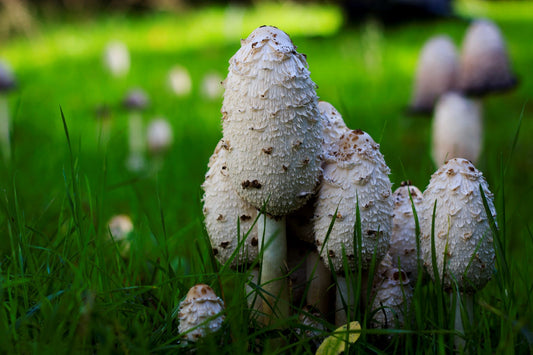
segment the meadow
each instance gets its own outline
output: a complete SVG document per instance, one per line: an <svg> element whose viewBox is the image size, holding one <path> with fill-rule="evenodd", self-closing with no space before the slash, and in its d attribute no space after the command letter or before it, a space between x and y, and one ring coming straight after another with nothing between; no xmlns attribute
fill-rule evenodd
<svg viewBox="0 0 533 355"><path fill-rule="evenodd" d="M206 73L215 72L225 78L229 60L245 37L257 26L271 24L289 33L299 52L306 54L319 97L333 104L340 111L349 127L365 130L379 143L390 170L394 189L407 179L423 191L435 169L430 153L430 118L408 116L407 111L418 55L425 41L433 35L447 33L459 48L469 19L486 16L497 23L506 39L513 69L521 82L514 91L484 98L484 147L477 168L483 172L494 194L499 228L496 271L492 281L475 298L475 324L467 330L467 349L472 353L527 353L533 351L533 266L528 259L533 253L533 234L531 228L533 189L533 116L530 101L533 95L532 2L457 2L458 18L446 21L420 22L391 27L372 21L344 27L340 10L332 6L261 5L257 8L205 8L181 15L163 13L131 16L105 14L93 19L44 22L31 38L13 38L0 45L0 57L12 63L19 88L7 97L12 118L12 158L0 164L0 353L159 353L191 351L192 346L180 341L176 317L179 303L193 284L207 283L224 296L226 321L222 331L200 343L198 353L219 351L223 353L274 352L309 353L312 345L296 332L297 316L263 327L252 322L243 297L247 276L216 264L203 225L201 186L209 158L221 136L221 98L210 99L201 94L201 80ZM364 314L358 313L363 326L362 336L349 351L369 353L450 353L453 348L453 321L445 311L449 305L432 286L425 286L415 293L413 316L405 329L392 331L392 341L375 341L383 333L365 328ZM139 173L129 172L125 164L128 154L128 114L121 103L126 92L132 87L143 87L151 102L142 115L146 122L155 117L166 117L173 127L174 143L157 170L148 155L149 168ZM108 41L118 39L129 45L132 66L127 76L114 79L102 65L102 53ZM135 226L128 258L121 258L119 247L108 239L108 219L117 214L129 214ZM176 63L188 69L193 83L191 94L179 97L168 88L167 75ZM110 140L101 139L103 124L110 125ZM273 339L286 339L276 350ZM325 323L330 332L335 326Z"/></svg>

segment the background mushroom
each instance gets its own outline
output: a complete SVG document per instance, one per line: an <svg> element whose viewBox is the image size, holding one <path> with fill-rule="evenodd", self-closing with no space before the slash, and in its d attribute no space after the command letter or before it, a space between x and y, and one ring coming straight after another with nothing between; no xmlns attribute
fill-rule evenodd
<svg viewBox="0 0 533 355"><path fill-rule="evenodd" d="M414 286L418 277L418 267L419 261L418 257L415 218L413 211L413 206L417 212L422 204L423 198L422 193L417 187L410 184L410 182L402 182L401 186L393 193L392 198L394 202L394 213L389 253L393 266L400 269L405 272L407 276L411 281Z"/></svg>
<svg viewBox="0 0 533 355"><path fill-rule="evenodd" d="M516 85L517 81L511 71L509 59L504 40L497 25L489 20L476 20L469 26L463 41L460 61L459 84L459 89L468 95L484 95L492 92L508 90L512 88Z"/></svg>
<svg viewBox="0 0 533 355"><path fill-rule="evenodd" d="M171 70L168 77L170 87L176 96L183 96L188 95L191 91L192 85L192 81L189 73L186 68L178 65L175 65Z"/></svg>
<svg viewBox="0 0 533 355"><path fill-rule="evenodd" d="M151 120L148 125L146 131L146 139L148 151L152 158L152 169L156 172L160 170L163 164L165 154L171 147L173 143L173 131L170 122L164 118L160 117Z"/></svg>
<svg viewBox="0 0 533 355"><path fill-rule="evenodd" d="M443 282L443 287L451 293L456 290L463 295L457 300L458 306L464 302L467 312L471 314L473 303L473 294L483 288L490 279L494 271L495 263L495 253L490 225L483 203L480 188L483 190L493 219L496 214L493 201L493 196L483 175L472 163L465 159L456 158L450 160L436 171L432 176L429 184L423 195L424 200L420 209L421 246L424 263L432 278L438 277ZM456 330L463 333L461 315L456 313ZM436 265L432 261L432 239L434 239ZM432 237L432 223L434 217L434 233ZM435 217L432 213L436 202Z"/></svg>
<svg viewBox="0 0 533 355"><path fill-rule="evenodd" d="M457 79L459 68L459 62L456 48L451 39L445 35L440 35L431 38L425 43L420 55L417 68L413 93L410 105L411 111L415 113L431 113L438 98L443 94L455 88L457 84Z"/></svg>
<svg viewBox="0 0 533 355"><path fill-rule="evenodd" d="M109 233L110 238L116 243L120 254L124 258L128 258L131 247L131 243L133 234L134 227L130 217L124 214L120 214L112 217L108 223Z"/></svg>
<svg viewBox="0 0 533 355"><path fill-rule="evenodd" d="M3 155L4 161L8 162L11 157L10 126L9 107L7 97L8 92L14 89L16 85L16 82L13 74L7 63L0 61L0 145Z"/></svg>
<svg viewBox="0 0 533 355"><path fill-rule="evenodd" d="M127 162L128 169L134 172L139 172L145 167L144 154L146 145L141 112L147 107L149 102L147 94L142 89L131 89L126 95L123 101L123 106L129 111L128 122L128 126L129 156Z"/></svg>
<svg viewBox="0 0 533 355"><path fill-rule="evenodd" d="M188 342L195 342L209 334L218 331L221 327L224 320L225 316L221 314L224 309L224 303L215 293L213 289L207 285L203 284L199 284L192 287L188 292L185 300L180 303L179 310L179 332Z"/></svg>
<svg viewBox="0 0 533 355"><path fill-rule="evenodd" d="M435 164L438 168L447 160L458 157L467 159L475 163L478 159L482 148L482 110L481 103L476 100L469 99L457 93L447 93L439 99L435 111L435 115L432 127L432 156Z"/></svg>
<svg viewBox="0 0 533 355"><path fill-rule="evenodd" d="M123 42L117 41L113 41L108 43L105 49L104 54L104 66L110 71L113 76L118 77L125 76L129 72L130 66L130 55L127 46Z"/></svg>
<svg viewBox="0 0 533 355"><path fill-rule="evenodd" d="M253 31L248 38L242 41L241 47L230 60L229 72L224 84L225 90L222 108L223 120L223 135L228 148L227 167L234 188L243 199L258 209L264 209L264 215L259 218L259 242L262 258L261 281L267 293L276 296L287 290L283 280L286 257L285 215L303 206L312 195L319 181L322 124L314 82L310 78L305 56L296 52L296 48L287 34L274 27L263 26ZM288 309L285 301L278 303L280 315L286 314ZM268 305L264 310L276 304L276 298L267 296Z"/></svg>

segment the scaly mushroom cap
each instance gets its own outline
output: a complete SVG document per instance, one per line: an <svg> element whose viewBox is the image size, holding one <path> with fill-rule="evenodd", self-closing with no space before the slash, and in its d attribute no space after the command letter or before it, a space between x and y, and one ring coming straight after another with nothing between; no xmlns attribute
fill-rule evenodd
<svg viewBox="0 0 533 355"><path fill-rule="evenodd" d="M378 267L373 286L373 291L374 299L372 305L372 310L375 311L372 323L373 327L380 328L403 328L405 321L405 312L409 309L413 294L413 290L409 280L404 270L400 270L393 265L391 257L388 253Z"/></svg>
<svg viewBox="0 0 533 355"><path fill-rule="evenodd" d="M467 98L457 93L447 93L439 99L436 107L432 130L432 154L434 162L437 167L441 166L445 161L454 158L465 158L475 163L480 156L482 145L482 112L481 103Z"/></svg>
<svg viewBox="0 0 533 355"><path fill-rule="evenodd" d="M483 204L481 194L479 189L481 185L487 200L492 216L496 215L492 194L489 190L487 182L480 171L476 169L472 163L465 159L457 158L449 161L434 173L426 190L423 195L423 202L419 213L422 238L421 246L424 263L430 274L433 278L431 251L431 233L434 203L437 202L435 217L435 238L436 264L441 280L444 263L446 258L446 272L443 283L446 288L452 289L456 279L459 289L463 292L475 292L483 288L490 279L494 271L495 255L491 229Z"/></svg>
<svg viewBox="0 0 533 355"><path fill-rule="evenodd" d="M16 82L12 71L8 64L2 61L0 61L0 93L4 92L8 92L16 87Z"/></svg>
<svg viewBox="0 0 533 355"><path fill-rule="evenodd" d="M341 273L343 269L343 261L342 252L344 248L350 268L354 268L358 263L354 254L354 226L356 219L356 207L358 202L360 211L362 235L361 266L368 269L375 251L376 255L376 263L380 261L388 250L392 225L393 205L391 189L391 183L388 177L390 170L387 166L382 155L379 151L379 145L366 133L360 130L353 130L343 135L332 150L332 157L326 162L322 184L319 191L313 223L317 248L320 252L333 216L338 207L336 220L326 245L323 249L321 256L329 268L328 257L332 262L335 271Z"/></svg>
<svg viewBox="0 0 533 355"><path fill-rule="evenodd" d="M329 103L324 101L320 101L318 105L319 110L323 118L323 146L324 154L327 155L332 145L339 140L342 135L350 131L346 125L340 113L336 110L334 106Z"/></svg>
<svg viewBox="0 0 533 355"><path fill-rule="evenodd" d="M457 52L455 46L452 41L448 36L436 36L426 42L421 52L416 73L415 85L411 102L411 109L415 112L428 113L432 111L435 103L439 97L446 92L455 88L459 69L459 62Z"/></svg>
<svg viewBox="0 0 533 355"><path fill-rule="evenodd" d="M221 313L224 308L224 303L214 292L212 288L204 284L200 284L192 287L187 294L186 299L181 302L178 315L179 319L179 332L184 333L195 327L199 327L184 335L185 339L191 342L196 342L201 338L206 336L207 333L213 333L220 329L225 318L224 315L215 316Z"/></svg>
<svg viewBox="0 0 533 355"><path fill-rule="evenodd" d="M284 215L302 207L312 195L319 181L321 169L322 118L318 109L317 97L314 83L310 78L305 56L296 52L296 48L287 34L275 27L259 27L247 39L242 41L242 46L230 60L229 72L224 84L225 90L222 110L224 139L229 147L227 163L231 179L239 195L255 207L260 208L268 201L266 212L274 216Z"/></svg>
<svg viewBox="0 0 533 355"><path fill-rule="evenodd" d="M483 95L491 92L509 89L515 86L517 81L511 71L509 60L503 37L497 25L490 21L486 20L477 20L470 25L463 41L462 50L460 61L459 88L467 94L472 95Z"/></svg>
<svg viewBox="0 0 533 355"><path fill-rule="evenodd" d="M228 153L228 147L222 139L218 144L209 162L209 169L202 187L205 192L203 196L205 223L215 257L222 263L228 261L252 226L257 214L257 210L238 196L233 187L228 174L226 161ZM239 264L252 262L258 257L258 243L257 228L253 228L247 237L246 241L242 244L237 257L234 258L231 265L235 267ZM240 234L238 230L238 221L240 225Z"/></svg>
<svg viewBox="0 0 533 355"><path fill-rule="evenodd" d="M394 213L392 231L389 253L392 259L392 265L404 271L412 282L416 282L418 274L417 250L415 221L413 211L413 202L417 215L423 200L422 193L416 186L409 185L409 183L402 183L402 185L394 192L392 196L394 203Z"/></svg>

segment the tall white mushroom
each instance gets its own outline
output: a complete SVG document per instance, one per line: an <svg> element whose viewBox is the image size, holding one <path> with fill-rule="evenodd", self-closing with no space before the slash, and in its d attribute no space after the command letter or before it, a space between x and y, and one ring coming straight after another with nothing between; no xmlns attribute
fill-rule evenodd
<svg viewBox="0 0 533 355"><path fill-rule="evenodd" d="M287 289L283 282L286 253L285 215L303 206L312 195L319 182L322 126L314 83L311 79L305 56L299 53L288 35L275 27L263 26L253 31L248 38L241 42L241 47L230 60L229 73L223 84L225 88L224 99L222 107L224 140L228 146L227 166L230 178L238 194L249 203L259 209L265 208L265 215L260 218L259 232L261 252L263 257L261 274L265 291L274 296L278 296L282 289ZM278 304L282 315L287 313L287 305ZM267 297L270 306L264 307L265 311L275 303L275 298Z"/></svg>
<svg viewBox="0 0 533 355"><path fill-rule="evenodd" d="M413 210L413 204L417 215L423 200L422 192L417 187L412 185L408 182L402 182L401 186L393 192L394 209L394 213L392 230L389 253L391 257L393 266L400 269L405 272L413 284L416 283L418 275L418 255L416 237L417 239L415 220Z"/></svg>
<svg viewBox="0 0 533 355"><path fill-rule="evenodd" d="M451 39L445 35L440 35L431 38L425 43L420 55L417 68L414 87L410 107L413 112L430 113L439 97L446 92L452 90L456 87L459 68L459 62L456 48Z"/></svg>
<svg viewBox="0 0 533 355"><path fill-rule="evenodd" d="M127 46L123 42L117 41L112 41L107 44L105 49L103 59L104 65L110 72L113 76L118 77L125 76L129 72L130 66L130 55Z"/></svg>
<svg viewBox="0 0 533 355"><path fill-rule="evenodd" d="M224 303L215 293L213 289L207 285L203 284L199 284L192 287L188 292L185 300L180 303L179 310L179 331L185 339L191 342L195 342L209 334L218 331L221 327L224 320L225 316L221 314L224 309Z"/></svg>
<svg viewBox="0 0 533 355"><path fill-rule="evenodd" d="M343 253L345 253L348 267L354 271L359 264L364 271L370 266L373 258L379 263L388 250L392 226L393 206L391 184L388 176L390 171L379 149L379 145L366 133L360 130L353 130L342 135L338 142L334 143L330 155L326 160L323 179L318 195L314 222L315 238L318 250L322 250L321 256L328 267L330 261L334 271L341 275L338 280L342 282L344 267ZM359 250L354 237L354 228L356 221L356 209L359 205L361 232L361 247ZM328 237L328 229L336 212L336 220ZM348 286L339 284L339 291L345 289L349 291ZM340 316L338 323L342 323L344 319Z"/></svg>
<svg viewBox="0 0 533 355"><path fill-rule="evenodd" d="M491 92L508 90L516 85L517 81L515 77L511 71L509 58L503 37L497 25L489 20L476 20L469 27L463 40L460 62L459 85L459 89L469 95L483 95Z"/></svg>
<svg viewBox="0 0 533 355"><path fill-rule="evenodd" d="M9 109L8 105L7 96L8 92L14 89L16 82L13 74L7 63L0 61L0 148L2 151L3 157L6 162L10 160L11 156L10 127Z"/></svg>
<svg viewBox="0 0 533 355"><path fill-rule="evenodd" d="M495 254L491 229L488 217L483 204L480 188L484 191L492 217L496 215L492 194L485 179L480 171L476 169L472 163L465 159L457 158L449 160L434 173L424 194L424 200L420 208L421 246L424 263L432 278L437 275L443 283L444 288L451 292L457 290L463 293L462 297L469 313L471 312L473 294L483 288L490 279L494 271L495 261ZM460 314L456 314L456 329L462 333L462 323ZM432 261L432 239L434 239L436 265ZM432 238L432 222L434 217L434 233ZM436 204L435 217L433 214L435 202Z"/></svg>
<svg viewBox="0 0 533 355"><path fill-rule="evenodd" d="M143 121L141 113L148 105L149 102L147 94L141 89L131 89L126 95L123 101L123 106L129 111L128 124L128 130L129 156L127 162L127 168L132 171L137 172L141 171L145 166L144 154L146 143L143 127Z"/></svg>
<svg viewBox="0 0 533 355"><path fill-rule="evenodd" d="M475 163L479 157L482 147L482 112L481 101L469 99L460 94L451 92L444 95L439 99L436 107L434 119L432 127L432 154L434 163L438 167L442 165L445 161L454 158L465 158Z"/></svg>

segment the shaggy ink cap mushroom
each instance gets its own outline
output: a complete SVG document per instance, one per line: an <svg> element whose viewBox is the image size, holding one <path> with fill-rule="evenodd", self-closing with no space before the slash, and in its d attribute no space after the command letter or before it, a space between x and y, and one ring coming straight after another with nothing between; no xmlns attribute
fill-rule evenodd
<svg viewBox="0 0 533 355"><path fill-rule="evenodd" d="M442 165L446 160L454 158L466 158L475 164L481 154L482 146L482 107L480 101L470 99L458 93L451 92L445 94L438 100L432 125L432 155L434 163L438 167Z"/></svg>
<svg viewBox="0 0 533 355"><path fill-rule="evenodd" d="M424 200L420 209L421 245L422 257L431 277L434 277L432 261L431 235L434 204L436 203L434 236L436 257L436 265L440 277L447 289L451 290L456 281L460 292L473 293L483 288L490 279L494 271L495 263L495 253L492 234L488 218L483 203L479 186L483 189L491 214L495 218L496 214L493 201L493 195L489 190L488 184L480 171L476 169L472 163L465 159L457 158L450 160L436 171L432 176L429 184L423 195ZM443 270L445 265L445 274L443 279Z"/></svg>
<svg viewBox="0 0 533 355"><path fill-rule="evenodd" d="M459 61L456 48L449 36L440 35L432 38L426 42L421 52L417 67L414 88L410 105L412 113L430 113L439 97L446 92L452 90L456 87L459 68Z"/></svg>
<svg viewBox="0 0 533 355"><path fill-rule="evenodd" d="M321 114L323 118L323 147L324 155L327 157L331 148L340 138L344 134L350 131L346 125L343 119L341 114L337 111L335 107L329 103L325 101L319 101L318 107Z"/></svg>
<svg viewBox="0 0 533 355"><path fill-rule="evenodd" d="M497 25L490 20L475 20L468 28L462 44L462 51L460 61L459 84L459 89L468 95L481 96L492 92L503 91L513 88L517 84L517 80L511 70L509 58L503 37Z"/></svg>
<svg viewBox="0 0 533 355"><path fill-rule="evenodd" d="M226 316L220 314L224 309L224 303L215 293L213 289L207 285L203 284L199 284L192 287L188 292L185 300L180 303L178 316L179 320L179 331L185 339L191 342L195 342L209 334L218 331L221 327Z"/></svg>
<svg viewBox="0 0 533 355"><path fill-rule="evenodd" d="M123 100L123 105L126 109L131 110L144 110L149 104L149 100L148 96L144 90L140 89L133 89L128 91Z"/></svg>
<svg viewBox="0 0 533 355"><path fill-rule="evenodd" d="M314 227L317 250L323 250L321 256L329 268L328 257L331 261L335 272L342 273L344 268L342 252L346 252L349 267L354 269L360 262L364 270L368 268L375 252L376 263L380 261L384 256L389 248L393 211L391 184L388 176L390 171L379 149L379 145L366 133L360 130L352 130L342 136L332 149L331 157L324 166L323 180L319 191L313 223ZM359 204L362 234L362 247L361 254L362 260L358 261L354 251L354 227L356 220L356 208ZM323 248L331 221L336 210L337 215L326 246Z"/></svg>
<svg viewBox="0 0 533 355"><path fill-rule="evenodd" d="M413 204L417 214L423 200L422 192L415 186L411 185L410 182L402 182L401 186L396 189L392 196L394 204L394 213L389 253L392 260L392 265L404 271L414 284L417 280L418 272L417 248L416 237L417 239L415 220L413 210Z"/></svg>
<svg viewBox="0 0 533 355"><path fill-rule="evenodd" d="M257 210L248 203L240 198L234 189L229 176L226 161L229 149L225 141L220 140L208 164L209 169L205 177L205 181L202 186L204 191L203 204L204 221L211 243L213 254L220 263L226 263L234 253L240 242L247 236L246 240L240 246L238 254L232 261L231 267L254 262L258 256L258 243L257 228L251 229L257 216Z"/></svg>
<svg viewBox="0 0 533 355"><path fill-rule="evenodd" d="M13 73L7 64L2 61L0 61L0 94L2 93L6 93L16 88L16 81Z"/></svg>
<svg viewBox="0 0 533 355"><path fill-rule="evenodd" d="M296 48L287 34L275 27L265 26L253 31L248 38L241 41L241 47L230 60L229 73L223 84L225 89L222 109L224 138L229 147L227 163L231 179L240 196L260 210L266 202L266 212L273 216L283 216L303 206L312 195L319 182L321 158L322 122L314 83L311 79L305 56L297 52Z"/></svg>

